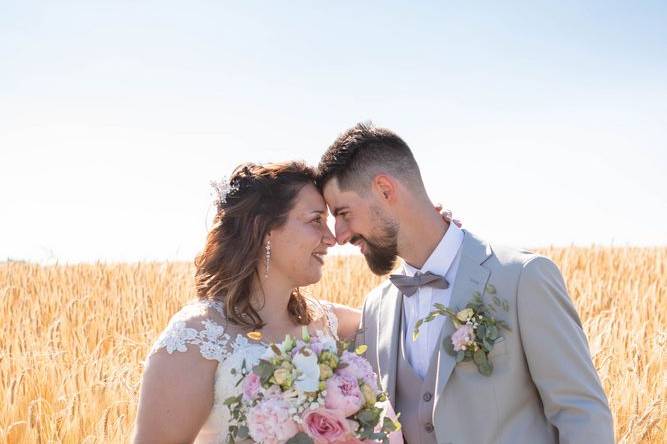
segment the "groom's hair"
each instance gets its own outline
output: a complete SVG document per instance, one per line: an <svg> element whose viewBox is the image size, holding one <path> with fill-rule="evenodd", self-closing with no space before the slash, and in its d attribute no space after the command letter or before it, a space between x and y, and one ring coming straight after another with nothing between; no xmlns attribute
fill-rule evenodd
<svg viewBox="0 0 667 444"><path fill-rule="evenodd" d="M341 134L323 155L318 166L317 184L321 191L329 180L336 178L340 189L344 191L353 190L361 195L366 195L370 190L370 185L376 174L387 173L397 178L405 185L416 191L424 187L419 168L409 147L398 135L387 129L375 127L371 122L358 124Z"/></svg>

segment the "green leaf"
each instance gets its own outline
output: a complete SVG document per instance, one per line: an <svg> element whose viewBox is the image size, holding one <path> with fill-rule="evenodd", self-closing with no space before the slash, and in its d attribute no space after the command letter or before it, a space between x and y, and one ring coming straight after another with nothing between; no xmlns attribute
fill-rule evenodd
<svg viewBox="0 0 667 444"><path fill-rule="evenodd" d="M496 288L492 285L491 284L487 284L486 288L486 292L490 294L496 294Z"/></svg>
<svg viewBox="0 0 667 444"><path fill-rule="evenodd" d="M498 330L496 326L494 325L489 325L486 332L486 336L489 340L494 341L498 336Z"/></svg>
<svg viewBox="0 0 667 444"><path fill-rule="evenodd" d="M374 407L370 407L362 410L357 413L356 417L359 422L363 425L374 427L378 423L382 410L378 408Z"/></svg>
<svg viewBox="0 0 667 444"><path fill-rule="evenodd" d="M242 395L238 395L238 396L229 397L224 400L223 405L230 406L231 406L240 402L242 398Z"/></svg>
<svg viewBox="0 0 667 444"><path fill-rule="evenodd" d="M463 361L465 357L465 352L463 351L458 351L456 355L456 362L458 363L463 362Z"/></svg>
<svg viewBox="0 0 667 444"><path fill-rule="evenodd" d="M448 310L447 309L443 304L439 303L435 303L434 306L436 308L439 310L444 312Z"/></svg>
<svg viewBox="0 0 667 444"><path fill-rule="evenodd" d="M291 438L285 442L287 443L285 444L312 444L315 442L304 432L299 432Z"/></svg>
<svg viewBox="0 0 667 444"><path fill-rule="evenodd" d="M400 426L399 424L388 417L385 417L383 421L382 431L389 433L394 431L399 430Z"/></svg>
<svg viewBox="0 0 667 444"><path fill-rule="evenodd" d="M483 340L483 346L485 350L487 353L491 351L493 347L493 342L490 342L488 338L485 337Z"/></svg>
<svg viewBox="0 0 667 444"><path fill-rule="evenodd" d="M451 339L451 335L448 335L443 341L443 347L448 354L452 356L456 356L457 354L456 350L455 352L453 346Z"/></svg>
<svg viewBox="0 0 667 444"><path fill-rule="evenodd" d="M303 326L302 329L302 338L304 342L310 342L310 335L307 326Z"/></svg>
<svg viewBox="0 0 667 444"><path fill-rule="evenodd" d="M254 368L253 370L260 378L262 384L266 384L272 376L275 369L275 366L271 362L262 359Z"/></svg>
<svg viewBox="0 0 667 444"><path fill-rule="evenodd" d="M486 354L483 350L479 349L473 353L473 360L478 366L482 364L487 362L487 359Z"/></svg>
<svg viewBox="0 0 667 444"><path fill-rule="evenodd" d="M483 324L478 326L476 333L476 335L481 341L486 336L487 332L486 326Z"/></svg>
<svg viewBox="0 0 667 444"><path fill-rule="evenodd" d="M245 439L249 437L249 431L248 427L244 426L240 426L238 431L237 436L240 439Z"/></svg>
<svg viewBox="0 0 667 444"><path fill-rule="evenodd" d="M491 364L488 360L486 353L483 350L479 349L474 353L473 359L478 369L479 373L485 376L490 376L493 368Z"/></svg>
<svg viewBox="0 0 667 444"><path fill-rule="evenodd" d="M485 376L489 376L492 374L493 368L490 362L486 361L488 362L479 366L478 365L478 370L481 374Z"/></svg>

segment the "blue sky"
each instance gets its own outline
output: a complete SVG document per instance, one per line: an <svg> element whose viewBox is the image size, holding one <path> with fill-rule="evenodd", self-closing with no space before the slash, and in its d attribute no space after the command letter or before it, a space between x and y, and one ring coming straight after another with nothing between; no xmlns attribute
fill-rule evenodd
<svg viewBox="0 0 667 444"><path fill-rule="evenodd" d="M396 130L414 150L432 199L451 207L468 228L493 241L527 247L550 245L666 245L667 235L667 3L655 1L621 2L364 2L88 1L76 2L3 1L0 28L0 257L44 261L191 259L202 245L211 211L208 181L229 173L239 162L300 158L315 163L337 134L362 119Z"/></svg>

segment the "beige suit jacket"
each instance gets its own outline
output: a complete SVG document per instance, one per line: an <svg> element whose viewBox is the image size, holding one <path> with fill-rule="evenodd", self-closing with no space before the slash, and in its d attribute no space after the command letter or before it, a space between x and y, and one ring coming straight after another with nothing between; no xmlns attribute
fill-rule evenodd
<svg viewBox="0 0 667 444"><path fill-rule="evenodd" d="M505 444L530 443L606 444L614 442L612 418L606 397L591 359L587 341L577 313L570 299L558 268L547 258L524 251L492 246L465 230L460 264L453 287L450 308L463 309L476 291L482 294L485 301L490 302L489 288L495 288L495 294L509 302L509 311L499 310L497 316L509 324L511 331L504 331L489 356L494 368L491 376L482 376L472 362L457 363L444 349L441 342L455 330L450 320L446 322L439 339L440 345L431 359L437 359L437 374L434 388L433 421L437 443L468 444L501 443ZM396 391L396 369L402 296L390 282L386 281L367 296L364 303L361 329L356 342L368 345L367 357L378 374L383 388L393 398ZM406 421L412 412L400 412Z"/></svg>

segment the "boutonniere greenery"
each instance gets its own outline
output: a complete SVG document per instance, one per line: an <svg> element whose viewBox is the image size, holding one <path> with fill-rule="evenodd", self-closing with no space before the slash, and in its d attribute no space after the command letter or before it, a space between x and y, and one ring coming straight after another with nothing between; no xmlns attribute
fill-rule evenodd
<svg viewBox="0 0 667 444"><path fill-rule="evenodd" d="M417 339L420 327L425 323L430 322L440 316L447 316L456 328L455 332L444 339L444 346L447 353L455 357L457 363L468 361L473 361L482 375L489 376L493 370L493 366L488 356L500 336L500 330L511 330L506 322L494 317L498 309L509 311L509 305L507 301L497 296L495 288L491 285L487 285L486 292L492 296L492 304L484 304L480 292L475 292L472 299L462 310L454 311L438 303L434 304L434 309L424 318L417 321L413 333L413 340Z"/></svg>

